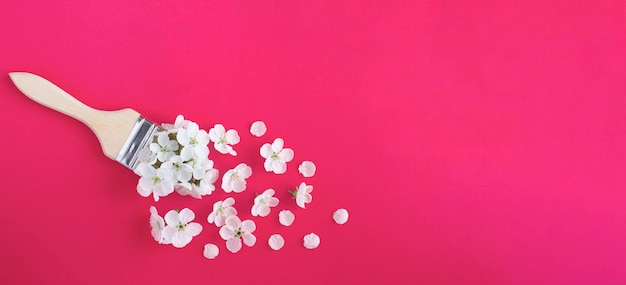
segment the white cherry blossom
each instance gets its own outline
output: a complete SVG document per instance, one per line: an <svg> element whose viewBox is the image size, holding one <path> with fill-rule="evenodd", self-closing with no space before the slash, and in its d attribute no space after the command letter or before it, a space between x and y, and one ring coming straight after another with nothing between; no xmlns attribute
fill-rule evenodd
<svg viewBox="0 0 626 285"><path fill-rule="evenodd" d="M303 161L298 168L299 173L304 177L313 177L316 171L316 166L313 162L309 161Z"/></svg>
<svg viewBox="0 0 626 285"><path fill-rule="evenodd" d="M274 234L269 237L268 242L269 246L274 250L279 250L284 246L285 242L283 237L279 234Z"/></svg>
<svg viewBox="0 0 626 285"><path fill-rule="evenodd" d="M190 159L195 156L200 157L207 157L209 153L208 142L209 144L209 136L205 130L201 130L196 123L190 122L186 128L178 130L176 134L176 138L179 144L183 146L180 152L182 159L186 161Z"/></svg>
<svg viewBox="0 0 626 285"><path fill-rule="evenodd" d="M167 225L163 231L163 234L167 240L170 240L173 246L177 248L182 248L191 242L192 238L198 235L202 230L202 226L198 223L192 222L195 218L195 214L189 208L184 208L179 212L172 210L165 215L165 220Z"/></svg>
<svg viewBox="0 0 626 285"><path fill-rule="evenodd" d="M174 191L175 177L171 170L164 168L156 169L150 165L144 163L139 165L136 169L141 177L137 186L137 190L140 195L147 198L151 193L153 196L155 201L158 201L160 197L166 196Z"/></svg>
<svg viewBox="0 0 626 285"><path fill-rule="evenodd" d="M273 196L276 192L272 189L267 189L261 194L257 196L254 200L254 204L251 210L252 216L257 216L266 217L270 212L270 207L274 207L278 205L279 199Z"/></svg>
<svg viewBox="0 0 626 285"><path fill-rule="evenodd" d="M222 201L218 201L214 203L213 207L213 211L211 212L207 218L208 223L214 223L218 227L223 226L227 217L232 216L237 216L237 210L232 206L235 204L235 200L231 197L229 197Z"/></svg>
<svg viewBox="0 0 626 285"><path fill-rule="evenodd" d="M214 144L214 148L219 152L223 154L230 154L236 157L237 153L231 146L240 143L240 138L237 131L233 129L226 131L222 124L215 124L213 128L209 130L209 135L210 139Z"/></svg>
<svg viewBox="0 0 626 285"><path fill-rule="evenodd" d="M253 136L260 137L264 135L266 133L267 129L267 128L264 122L262 121L256 121L251 125L250 132Z"/></svg>
<svg viewBox="0 0 626 285"><path fill-rule="evenodd" d="M307 185L303 182L292 192L291 192L293 196L296 200L296 204L300 207L304 209L306 203L310 203L312 200L312 195L310 194L313 190L313 186L311 185Z"/></svg>
<svg viewBox="0 0 626 285"><path fill-rule="evenodd" d="M305 235L303 239L303 244L305 248L310 249L314 249L318 247L320 243L320 238L317 234L313 233L312 233Z"/></svg>
<svg viewBox="0 0 626 285"><path fill-rule="evenodd" d="M272 144L266 143L261 147L260 152L261 156L266 159L264 165L265 170L268 172L273 172L276 174L282 174L286 172L287 167L286 163L291 161L294 157L294 153L292 149L288 148L284 148L284 142L282 138L276 138Z"/></svg>
<svg viewBox="0 0 626 285"><path fill-rule="evenodd" d="M247 184L245 179L249 178L252 174L252 170L246 163L241 163L233 169L228 170L224 175L222 179L222 184L221 186L224 191L228 193L233 192L238 193L243 192L246 188L246 184Z"/></svg>
<svg viewBox="0 0 626 285"><path fill-rule="evenodd" d="M165 168L171 170L178 181L182 183L189 182L192 176L193 168L188 164L184 163L183 159L177 155L172 156L166 161L161 165L161 168Z"/></svg>
<svg viewBox="0 0 626 285"><path fill-rule="evenodd" d="M156 153L157 159L162 162L167 161L170 157L174 156L174 152L179 149L179 144L174 140L170 140L169 135L165 132L157 134L157 142L154 142L149 145L149 149L154 153Z"/></svg>
<svg viewBox="0 0 626 285"><path fill-rule="evenodd" d="M348 221L349 215L347 210L342 208L337 210L333 213L333 219L336 223L340 225L344 224Z"/></svg>
<svg viewBox="0 0 626 285"><path fill-rule="evenodd" d="M151 206L149 211L151 212L150 218L151 234L155 241L156 241L160 244L167 244L171 243L170 241L166 240L163 234L163 231L165 227L165 222L163 218L159 215L157 210L155 206Z"/></svg>
<svg viewBox="0 0 626 285"><path fill-rule="evenodd" d="M292 225L295 219L295 215L289 210L283 210L279 212L279 220L280 224L284 226L288 226Z"/></svg>
<svg viewBox="0 0 626 285"><path fill-rule="evenodd" d="M226 245L227 249L233 253L237 252L241 249L242 245L242 240L243 238L243 243L250 247L256 243L256 237L252 234L256 229L255 223L251 220L246 220L242 222L237 216L230 216L226 218L225 225L221 227L219 233L222 238L226 241Z"/></svg>
<svg viewBox="0 0 626 285"><path fill-rule="evenodd" d="M219 249L215 244L209 243L204 246L203 253L204 257L208 259L212 259L216 258L219 254Z"/></svg>

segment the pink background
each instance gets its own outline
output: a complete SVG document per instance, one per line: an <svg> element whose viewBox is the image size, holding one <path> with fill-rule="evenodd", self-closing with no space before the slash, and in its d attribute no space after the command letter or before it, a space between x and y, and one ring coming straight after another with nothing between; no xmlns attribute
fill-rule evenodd
<svg viewBox="0 0 626 285"><path fill-rule="evenodd" d="M0 284L622 284L626 283L626 22L624 1L530 1L525 4L506 4L495 1L336 1L279 2L261 1L80 1L4 1L0 13L0 119L4 124L0 206ZM132 107L154 122L171 122L180 113L209 130L216 122L238 130L242 138L237 158L211 153L221 173L241 162L249 162L254 172L246 192L234 196L242 218L248 218L254 193L273 186L282 202L268 218L256 218L258 244L232 255L206 218L214 201L228 197L221 189L201 200L173 195L156 202L136 194L137 176L103 156L95 137L83 124L31 102L14 87L6 74L11 71L29 71L45 76L89 105L106 110ZM156 205L160 212L189 206L205 230L182 250L156 244L149 235L149 206ZM284 176L264 173L258 147L280 136L297 154ZM296 207L286 191L303 181L314 185L314 201L305 211ZM304 179L297 174L297 164L308 159L319 165L316 177ZM323 241L317 250L304 250L300 239L309 232L317 232ZM297 220L289 229L278 225L277 212L282 209L293 209ZM254 120L264 120L270 129L265 137L253 138L247 130ZM274 253L265 242L271 233L282 233L288 244ZM334 209L346 207L351 215L347 225L337 226L331 218ZM201 255L204 243L216 243L222 251L216 260L207 260Z"/></svg>

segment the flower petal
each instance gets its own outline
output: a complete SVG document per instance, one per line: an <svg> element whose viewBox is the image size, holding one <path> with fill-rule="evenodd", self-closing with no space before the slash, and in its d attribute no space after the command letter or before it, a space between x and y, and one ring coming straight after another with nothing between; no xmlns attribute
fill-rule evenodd
<svg viewBox="0 0 626 285"><path fill-rule="evenodd" d="M289 210L283 210L279 212L279 221L281 225L285 226L289 226L293 223L295 219L295 215Z"/></svg>
<svg viewBox="0 0 626 285"><path fill-rule="evenodd" d="M171 210L167 212L164 218L167 224L173 226L178 225L180 221L179 214L176 210Z"/></svg>
<svg viewBox="0 0 626 285"><path fill-rule="evenodd" d="M245 232L246 233L251 233L255 231L256 230L256 226L253 220L246 220L241 223L241 230Z"/></svg>
<svg viewBox="0 0 626 285"><path fill-rule="evenodd" d="M274 173L277 174L284 174L286 171L287 167L286 163L275 160L272 160L272 168Z"/></svg>
<svg viewBox="0 0 626 285"><path fill-rule="evenodd" d="M226 241L226 246L229 251L233 253L237 253L242 247L242 243L241 239L237 237L237 238L234 237Z"/></svg>
<svg viewBox="0 0 626 285"><path fill-rule="evenodd" d="M270 212L270 208L267 206L261 206L259 207L258 208L258 215L262 217L264 217L268 216Z"/></svg>
<svg viewBox="0 0 626 285"><path fill-rule="evenodd" d="M228 240L234 237L235 235L235 229L231 227L224 225L220 228L219 233L220 237L225 240ZM216 223L217 225L217 220Z"/></svg>
<svg viewBox="0 0 626 285"><path fill-rule="evenodd" d="M313 177L316 171L316 166L313 162L309 161L303 161L298 168L299 173L304 177Z"/></svg>
<svg viewBox="0 0 626 285"><path fill-rule="evenodd" d="M223 199L222 207L224 207L224 208L233 206L235 203L235 202L234 198L230 197L229 197L224 200Z"/></svg>
<svg viewBox="0 0 626 285"><path fill-rule="evenodd" d="M177 231L172 237L171 241L173 246L177 248L181 248L185 246L191 242L192 238L192 236L183 231Z"/></svg>
<svg viewBox="0 0 626 285"><path fill-rule="evenodd" d="M264 135L266 133L267 129L267 128L264 122L262 121L256 121L251 125L250 132L253 136L260 137Z"/></svg>
<svg viewBox="0 0 626 285"><path fill-rule="evenodd" d="M270 207L274 207L278 205L279 203L279 199L275 197L271 197L270 199L269 197L268 204Z"/></svg>
<svg viewBox="0 0 626 285"><path fill-rule="evenodd" d="M303 241L304 247L308 249L314 249L318 247L320 243L320 239L319 236L314 233L310 233L310 234L304 236Z"/></svg>
<svg viewBox="0 0 626 285"><path fill-rule="evenodd" d="M284 140L281 138L276 138L272 144L271 147L272 151L277 153L281 151L283 148L284 144Z"/></svg>
<svg viewBox="0 0 626 285"><path fill-rule="evenodd" d="M284 162L290 162L294 157L294 152L293 150L289 148L284 148L279 154L279 159Z"/></svg>
<svg viewBox="0 0 626 285"><path fill-rule="evenodd" d="M285 242L283 237L279 234L274 234L269 237L268 242L269 246L274 250L279 250L284 246Z"/></svg>
<svg viewBox="0 0 626 285"><path fill-rule="evenodd" d="M205 258L209 259L213 259L219 255L219 248L214 244L209 243L204 246L203 254Z"/></svg>
<svg viewBox="0 0 626 285"><path fill-rule="evenodd" d="M272 145L268 143L264 143L266 144L263 144L260 150L260 155L264 158L269 158L272 154L273 153L272 149Z"/></svg>
<svg viewBox="0 0 626 285"><path fill-rule="evenodd" d="M243 192L246 188L246 181L244 180L233 180L235 181L231 181L232 190L237 193L239 193Z"/></svg>
<svg viewBox="0 0 626 285"><path fill-rule="evenodd" d="M186 225L185 230L186 233L193 237L197 236L202 231L203 227L198 223L193 222Z"/></svg>
<svg viewBox="0 0 626 285"><path fill-rule="evenodd" d="M194 212L187 208L183 208L179 213L178 217L180 221L181 222L186 224L195 219L195 215Z"/></svg>
<svg viewBox="0 0 626 285"><path fill-rule="evenodd" d="M252 247L256 242L256 238L254 235L247 233L245 235L244 233L242 237L243 239L243 243L250 247Z"/></svg>
<svg viewBox="0 0 626 285"><path fill-rule="evenodd" d="M229 226L235 229L240 228L238 227L242 226L242 223L239 217L235 216L228 216L225 221L225 225Z"/></svg>
<svg viewBox="0 0 626 285"><path fill-rule="evenodd" d="M342 208L337 210L333 213L333 219L336 223L341 225L346 223L348 219L349 215L347 210Z"/></svg>

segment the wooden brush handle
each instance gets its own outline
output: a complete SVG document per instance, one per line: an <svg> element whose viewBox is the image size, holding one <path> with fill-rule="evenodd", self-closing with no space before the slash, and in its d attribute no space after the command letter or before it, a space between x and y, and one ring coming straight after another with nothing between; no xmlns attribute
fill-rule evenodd
<svg viewBox="0 0 626 285"><path fill-rule="evenodd" d="M51 82L35 74L24 72L13 72L8 74L19 90L31 99L49 108L65 114L82 122L90 128L97 136L102 146L105 155L112 159L116 158L131 131L134 124L141 115L132 109L125 109L114 111L103 111L92 108L84 104Z"/></svg>

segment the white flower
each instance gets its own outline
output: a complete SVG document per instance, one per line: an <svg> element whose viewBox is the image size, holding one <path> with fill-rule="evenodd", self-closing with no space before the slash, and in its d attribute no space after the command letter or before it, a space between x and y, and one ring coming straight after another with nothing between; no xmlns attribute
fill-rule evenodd
<svg viewBox="0 0 626 285"><path fill-rule="evenodd" d="M272 172L272 171L276 174L281 174L285 173L287 167L286 163L292 160L294 156L293 150L289 148L283 148L285 142L280 138L276 138L272 144L266 143L261 147L260 152L261 156L266 159L264 165L264 167L267 172Z"/></svg>
<svg viewBox="0 0 626 285"><path fill-rule="evenodd" d="M262 121L256 121L251 125L250 132L251 134L257 137L261 137L262 136L266 133L267 129L267 128L264 122Z"/></svg>
<svg viewBox="0 0 626 285"><path fill-rule="evenodd" d="M300 165L298 169L299 173L305 177L313 177L316 171L316 167L314 163L310 161L303 161Z"/></svg>
<svg viewBox="0 0 626 285"><path fill-rule="evenodd" d="M348 219L349 215L347 210L342 208L337 210L333 213L333 219L336 223L341 225L346 223Z"/></svg>
<svg viewBox="0 0 626 285"><path fill-rule="evenodd" d="M310 233L310 234L304 236L303 241L304 247L308 249L314 249L318 247L320 243L320 239L319 236L314 233Z"/></svg>
<svg viewBox="0 0 626 285"><path fill-rule="evenodd" d="M273 196L276 192L272 189L267 189L261 194L257 196L254 200L254 204L252 208L251 212L253 216L257 216L266 217L270 212L270 207L274 207L278 205L279 199Z"/></svg>
<svg viewBox="0 0 626 285"><path fill-rule="evenodd" d="M241 249L242 245L241 239L243 239L243 243L250 247L254 245L256 241L256 237L251 233L255 231L256 227L255 223L251 220L246 220L242 222L237 216L230 216L226 218L225 225L221 227L219 233L222 238L226 241L226 245L227 249L233 253L237 252Z"/></svg>
<svg viewBox="0 0 626 285"><path fill-rule="evenodd" d="M284 246L285 242L283 237L279 234L274 234L269 237L268 242L269 246L274 250L279 250Z"/></svg>
<svg viewBox="0 0 626 285"><path fill-rule="evenodd" d="M213 161L208 159L208 157L200 157L192 159L187 163L192 167L193 180L194 179L199 180L204 178L208 173L208 171L213 169L214 163Z"/></svg>
<svg viewBox="0 0 626 285"><path fill-rule="evenodd" d="M150 214L151 212L150 218L151 234L155 241L156 241L160 244L168 244L171 242L167 240L166 240L164 236L163 235L163 230L165 227L165 223L163 218L158 214L157 210L154 206L150 206Z"/></svg>
<svg viewBox="0 0 626 285"><path fill-rule="evenodd" d="M174 155L174 151L178 150L179 146L177 142L173 140L170 140L168 133L159 133L157 136L157 141L155 144L154 142L149 145L150 150L157 155L157 159L162 162L167 161L170 157Z"/></svg>
<svg viewBox="0 0 626 285"><path fill-rule="evenodd" d="M209 243L204 246L203 254L205 258L209 259L213 259L218 256L219 252L219 248L214 244Z"/></svg>
<svg viewBox="0 0 626 285"><path fill-rule="evenodd" d="M249 178L252 174L252 170L249 166L244 163L241 163L233 169L228 170L224 175L222 179L222 183L221 187L225 192L229 193L233 191L239 193L246 189L246 183L245 179Z"/></svg>
<svg viewBox="0 0 626 285"><path fill-rule="evenodd" d="M163 231L165 238L171 241L172 245L177 248L182 248L191 242L192 238L198 235L202 230L202 226L198 223L192 222L195 218L195 214L189 208L184 208L179 212L172 210L165 215L165 220L167 225Z"/></svg>
<svg viewBox="0 0 626 285"><path fill-rule="evenodd" d="M293 196L296 200L296 204L300 207L304 209L306 203L310 203L312 200L312 195L310 194L313 190L313 186L311 185L307 185L303 182L292 192L291 192Z"/></svg>
<svg viewBox="0 0 626 285"><path fill-rule="evenodd" d="M191 166L185 163L181 157L177 155L172 156L165 162L161 166L161 168L165 168L171 170L178 181L182 183L189 182L192 176L192 172L193 170Z"/></svg>
<svg viewBox="0 0 626 285"><path fill-rule="evenodd" d="M219 124L215 124L213 128L209 130L209 135L210 139L214 144L214 148L219 152L223 154L230 154L236 157L237 152L233 149L231 145L235 145L240 142L240 138L237 131L233 129L226 131L223 125Z"/></svg>
<svg viewBox="0 0 626 285"><path fill-rule="evenodd" d="M236 216L237 212L233 205L235 204L235 200L231 197L230 197L222 201L215 202L213 206L213 210L206 219L210 223L215 223L216 226L219 227L223 226L227 217L232 216Z"/></svg>
<svg viewBox="0 0 626 285"><path fill-rule="evenodd" d="M281 225L285 226L289 226L293 223L295 219L295 215L289 210L283 210L279 212L279 221Z"/></svg>
<svg viewBox="0 0 626 285"><path fill-rule="evenodd" d="M171 170L163 168L156 169L150 165L144 163L138 166L137 171L141 177L137 186L137 190L140 195L147 198L152 193L155 201L158 201L160 197L166 196L174 191L175 177Z"/></svg>
<svg viewBox="0 0 626 285"><path fill-rule="evenodd" d="M216 169L209 169L205 174L204 178L200 180L196 180L195 182L191 184L191 188L190 195L195 198L199 199L205 195L210 195L215 189L215 185L213 184L219 176L219 171Z"/></svg>
<svg viewBox="0 0 626 285"><path fill-rule="evenodd" d="M177 141L183 146L182 150L180 151L180 155L185 161L190 160L193 156L202 157L207 157L209 153L208 144L209 140L209 136L205 130L200 130L198 125L192 122L187 125L187 128L181 129L177 132L176 137Z"/></svg>

